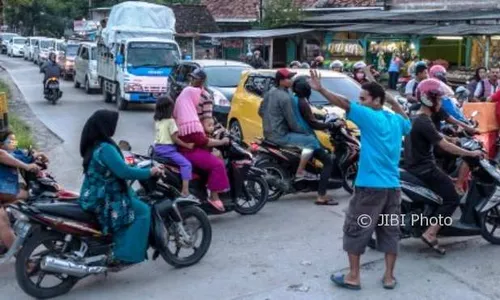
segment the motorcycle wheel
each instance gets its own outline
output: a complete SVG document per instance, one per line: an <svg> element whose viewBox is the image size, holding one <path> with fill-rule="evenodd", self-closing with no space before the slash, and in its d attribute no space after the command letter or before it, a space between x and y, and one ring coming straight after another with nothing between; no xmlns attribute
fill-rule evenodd
<svg viewBox="0 0 500 300"><path fill-rule="evenodd" d="M235 204L234 210L238 213L242 215L250 215L258 213L262 209L266 203L268 199L269 193L269 188L267 182L264 178L260 177L253 177L245 180L243 188L243 197L236 199ZM249 206L245 206L245 204L249 204Z"/></svg>
<svg viewBox="0 0 500 300"><path fill-rule="evenodd" d="M342 186L346 192L347 192L352 195L354 191L354 182L357 172L357 163L355 163L348 167L343 177Z"/></svg>
<svg viewBox="0 0 500 300"><path fill-rule="evenodd" d="M45 231L36 231L27 240L17 255L15 266L16 272L16 277L18 284L24 292L33 297L39 299L44 299L56 297L68 293L77 282L78 278L62 274L51 274L43 272L40 268L40 262L43 256L50 255L61 256L61 247L64 242L64 236L59 234ZM60 283L51 287L42 287L42 283L46 276L55 277ZM38 254L40 258L33 258L34 252L42 246L46 248L51 248ZM31 262L33 269L28 273L27 267ZM35 276L36 283L30 279Z"/></svg>
<svg viewBox="0 0 500 300"><path fill-rule="evenodd" d="M260 168L266 172L266 179L269 188L268 199L270 202L279 200L285 193L282 188L271 183L274 182L291 182L291 177L287 171L282 167L278 164L272 161L265 160L265 161L256 163L256 167ZM270 183L269 181L273 181Z"/></svg>
<svg viewBox="0 0 500 300"><path fill-rule="evenodd" d="M500 233L500 210L499 206L496 206L484 213L481 219L481 234L484 239L491 243L496 245L500 245L500 234L495 237L494 232ZM492 225L491 230L487 225Z"/></svg>
<svg viewBox="0 0 500 300"><path fill-rule="evenodd" d="M205 212L196 206L188 206L180 209L183 220L183 224L185 229L192 238L187 242L182 240L177 224L170 222L165 222L165 226L167 230L167 235L165 238L165 251L160 251L162 258L169 264L176 268L181 268L193 265L199 262L207 252L210 246L212 237L212 231L210 222ZM183 258L179 257L180 252L184 249L189 249L194 252L188 256ZM198 221L199 225L191 226L190 219L194 219ZM201 228L202 234L201 241L198 246L196 243L200 237L198 232ZM173 250L169 247L171 242L174 242L175 249Z"/></svg>

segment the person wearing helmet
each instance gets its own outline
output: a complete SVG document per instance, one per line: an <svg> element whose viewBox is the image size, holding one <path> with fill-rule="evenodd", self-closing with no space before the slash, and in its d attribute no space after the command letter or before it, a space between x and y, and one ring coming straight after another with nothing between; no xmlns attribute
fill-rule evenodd
<svg viewBox="0 0 500 300"><path fill-rule="evenodd" d="M339 60L335 60L330 64L330 68L333 72L334 71L342 73L343 72L344 64Z"/></svg>
<svg viewBox="0 0 500 300"><path fill-rule="evenodd" d="M331 125L317 120L311 109L311 104L309 101L312 91L306 76L300 76L293 81L292 89L294 95L296 118L300 125L308 132L315 136L314 130L323 130L328 129ZM333 165L331 156L319 143L318 146L313 153L313 157L319 160L324 165L319 179L318 188L318 195L315 204L318 205L338 205L338 202L334 200L327 195L327 188Z"/></svg>
<svg viewBox="0 0 500 300"><path fill-rule="evenodd" d="M303 69L310 69L310 65L306 62L303 62L300 67Z"/></svg>
<svg viewBox="0 0 500 300"><path fill-rule="evenodd" d="M312 69L319 69L323 68L324 61L324 57L320 55L319 55L315 57L315 58L311 63L311 65L310 65Z"/></svg>
<svg viewBox="0 0 500 300"><path fill-rule="evenodd" d="M365 70L367 66L363 61L359 61L353 65L353 79L359 83L362 84L367 83L368 81L366 77L366 73Z"/></svg>
<svg viewBox="0 0 500 300"><path fill-rule="evenodd" d="M298 61L293 61L289 64L289 68L293 69L297 69L301 67L301 63Z"/></svg>
<svg viewBox="0 0 500 300"><path fill-rule="evenodd" d="M315 150L321 147L315 135L299 124L294 111L294 101L288 90L292 87L292 78L297 74L285 68L276 71L275 80L277 87L270 90L265 94L258 111L259 115L262 119L264 138L279 145L284 146L294 145L302 148L301 158L295 176L295 181L310 180L317 180L317 176L306 171L305 168L308 162L311 158Z"/></svg>
<svg viewBox="0 0 500 300"><path fill-rule="evenodd" d="M442 98L445 94L441 84L436 78L423 80L417 87L417 99L422 104L420 109L412 121L412 128L409 136L405 139L404 146L404 155L405 169L423 182L433 191L443 199L443 203L436 212L436 216L447 217L451 217L459 203L459 198L453 182L450 177L437 166L434 154L434 147L438 147L443 150L453 155L462 156L480 157L484 154L480 151L469 151L461 148L446 139L437 129L433 123L432 116L440 110ZM439 225L431 225L421 236L422 241L438 253L445 254L445 249L440 247L437 239L437 235L442 226Z"/></svg>
<svg viewBox="0 0 500 300"><path fill-rule="evenodd" d="M422 81L428 78L428 70L427 66L424 62L420 62L416 64L415 69L415 77L408 82L405 89L405 95L408 101L412 103L418 103L418 101L416 97L416 92L418 84Z"/></svg>
<svg viewBox="0 0 500 300"><path fill-rule="evenodd" d="M350 270L348 274L333 274L330 279L340 287L352 289L360 289L360 258L371 239L373 232L377 232L377 245L379 250L385 253L386 269L383 279L383 286L391 290L397 284L393 273L398 251L398 245L400 237L399 226L377 226L376 221L365 227L357 221L362 216L367 216L373 220L378 220L380 214L399 215L401 197L399 175L399 161L402 137L410 132L411 124L403 109L390 93L386 93L381 85L375 82L373 77L368 68L364 68L369 82L363 84L359 99L348 99L325 89L321 84L321 80L317 71L312 70L310 83L311 87L327 99L330 103L343 109L347 112L346 117L357 125L361 133L361 148L358 171L356 175L354 196L350 201L344 225L343 248L348 254L350 265ZM385 102L391 105L394 113L385 111L383 107Z"/></svg>
<svg viewBox="0 0 500 300"><path fill-rule="evenodd" d="M265 61L261 56L261 52L259 50L255 50L253 53L253 56L250 58L249 63L250 65L256 69L263 69L268 67L266 62Z"/></svg>
<svg viewBox="0 0 500 300"><path fill-rule="evenodd" d="M61 74L61 69L59 65L57 64L56 59L56 55L54 52L50 52L48 61L43 64L40 70L40 72L44 73L44 77L43 81L44 91L46 90L45 87L46 83L48 79L54 77L59 78Z"/></svg>

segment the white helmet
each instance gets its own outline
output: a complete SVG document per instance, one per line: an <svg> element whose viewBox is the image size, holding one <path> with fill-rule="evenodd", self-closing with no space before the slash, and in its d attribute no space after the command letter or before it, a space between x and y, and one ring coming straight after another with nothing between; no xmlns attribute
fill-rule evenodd
<svg viewBox="0 0 500 300"><path fill-rule="evenodd" d="M342 71L344 67L344 65L340 60L336 60L334 61L330 64L330 69L336 68L340 68Z"/></svg>
<svg viewBox="0 0 500 300"><path fill-rule="evenodd" d="M353 69L355 70L359 69L363 69L367 67L366 63L363 61L359 61L357 62L353 65Z"/></svg>

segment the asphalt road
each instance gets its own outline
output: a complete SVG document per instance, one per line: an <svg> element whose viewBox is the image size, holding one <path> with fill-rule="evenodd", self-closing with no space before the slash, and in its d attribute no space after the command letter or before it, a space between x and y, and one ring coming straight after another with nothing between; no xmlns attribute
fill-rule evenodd
<svg viewBox="0 0 500 300"><path fill-rule="evenodd" d="M267 205L258 215L244 217L233 213L211 218L213 229L213 240L210 250L200 263L187 269L174 269L161 260L147 262L108 277L98 276L82 280L69 294L59 299L141 299L226 300L247 299L263 300L324 299L448 299L500 299L500 269L499 264L500 248L489 244L479 237L458 239L443 239L442 243L448 250L446 257L438 257L417 240L403 240L396 275L400 285L393 291L383 290L380 283L384 265L382 254L369 250L363 258L362 281L363 287L362 291L348 291L333 287L329 280L330 273L344 270L348 266L345 254L342 250L342 228L344 213L349 197L342 191L332 192L342 203L337 207L319 207L312 204L314 195L295 195ZM101 95L86 95L84 91L74 89L71 82L62 82L63 98L57 106L49 105L42 97L41 77L36 66L21 59L8 58L2 55L0 59L0 65L8 70L34 112L47 126L66 142L51 151L52 169L62 184L77 190L81 179L80 159L78 154L79 136L85 120L97 109L104 108L115 109L114 105L104 103ZM116 139L128 139L137 151L145 151L153 138L152 106L138 106L127 112L120 112L120 121ZM29 299L16 284L12 262L0 267L0 299Z"/></svg>

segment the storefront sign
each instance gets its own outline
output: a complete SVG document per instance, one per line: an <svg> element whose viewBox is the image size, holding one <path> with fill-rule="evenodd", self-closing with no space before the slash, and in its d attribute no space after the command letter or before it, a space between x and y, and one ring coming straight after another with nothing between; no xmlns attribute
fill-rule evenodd
<svg viewBox="0 0 500 300"><path fill-rule="evenodd" d="M93 31L97 30L98 26L96 21L84 20L75 20L73 23L73 29L75 32L88 31Z"/></svg>
<svg viewBox="0 0 500 300"><path fill-rule="evenodd" d="M226 39L228 40L223 40L222 45L226 48L242 48L243 46L243 41L240 39L236 40L230 39Z"/></svg>

